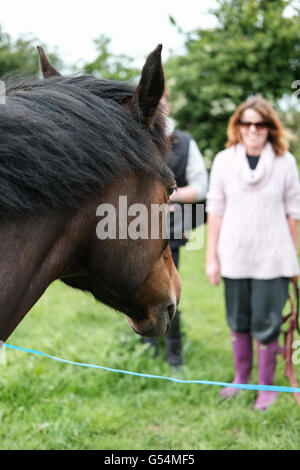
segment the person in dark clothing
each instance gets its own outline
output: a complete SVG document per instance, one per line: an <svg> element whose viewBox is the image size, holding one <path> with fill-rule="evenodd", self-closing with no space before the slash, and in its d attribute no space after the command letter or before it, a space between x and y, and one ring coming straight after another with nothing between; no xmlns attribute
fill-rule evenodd
<svg viewBox="0 0 300 470"><path fill-rule="evenodd" d="M166 114L166 124L167 134L170 139L172 151L168 159L168 164L174 174L177 185L176 189L169 199L171 215L170 222L170 238L169 242L172 252L173 261L177 269L179 269L180 247L185 245L188 240L188 235L183 232L183 228L181 224L182 233L180 237L174 236L176 229L173 222L176 220L176 211L181 209L181 204L187 204L194 203L205 200L208 186L208 178L204 160L195 141L189 133L175 129L173 120L169 117L170 111L170 106L168 100L168 94L166 90L161 100ZM183 364L182 347L182 341L180 327L180 313L178 309L168 331L164 337L166 349L166 360L173 366L179 366ZM143 338L143 341L150 344L154 351L154 356L158 355L158 343L156 339Z"/></svg>

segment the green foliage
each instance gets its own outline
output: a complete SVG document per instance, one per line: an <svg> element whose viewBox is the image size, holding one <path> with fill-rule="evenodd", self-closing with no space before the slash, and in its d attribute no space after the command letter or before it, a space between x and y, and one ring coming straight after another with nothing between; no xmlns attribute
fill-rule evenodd
<svg viewBox="0 0 300 470"><path fill-rule="evenodd" d="M85 64L84 71L89 74L92 74L99 78L133 82L139 75L140 71L132 66L133 59L125 54L117 55L113 54L109 49L111 39L102 34L98 39L94 40L98 56L93 62Z"/></svg>
<svg viewBox="0 0 300 470"><path fill-rule="evenodd" d="M20 37L14 42L7 33L4 33L0 26L0 76L8 73L17 72L33 75L37 75L39 71L39 66L38 55L36 47L38 45L42 45L37 39L27 35ZM47 55L54 66L59 66L61 69L61 62L56 54L47 52Z"/></svg>
<svg viewBox="0 0 300 470"><path fill-rule="evenodd" d="M286 17L285 10L292 1L276 0L219 0L218 8L213 12L219 24L213 29L199 29L187 35L185 45L187 53L168 59L165 69L169 78L174 116L180 128L190 131L207 157L211 158L224 147L226 140L226 127L230 116L238 104L254 94L260 93L276 106L279 99L292 92L291 85L300 76L300 18L297 13Z"/></svg>

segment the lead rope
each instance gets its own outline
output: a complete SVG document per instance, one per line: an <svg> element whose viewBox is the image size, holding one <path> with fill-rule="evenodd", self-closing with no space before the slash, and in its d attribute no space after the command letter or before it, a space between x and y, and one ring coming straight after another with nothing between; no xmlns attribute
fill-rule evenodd
<svg viewBox="0 0 300 470"><path fill-rule="evenodd" d="M289 321L289 325L287 331L283 331L284 345L282 352L281 350L282 355L286 362L285 365L285 376L288 377L292 386L293 387L297 388L297 383L293 366L293 352L294 334L296 330L300 333L299 322L299 289L297 281L292 281L292 294L289 295L289 299L291 308L290 313L283 317L283 324ZM295 399L300 407L300 393L294 393Z"/></svg>

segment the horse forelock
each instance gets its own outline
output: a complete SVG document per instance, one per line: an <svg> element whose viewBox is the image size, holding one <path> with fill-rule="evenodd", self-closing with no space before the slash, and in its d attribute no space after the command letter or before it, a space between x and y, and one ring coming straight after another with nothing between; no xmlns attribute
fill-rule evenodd
<svg viewBox="0 0 300 470"><path fill-rule="evenodd" d="M13 217L20 214L39 213L48 209L75 208L94 193L121 176L131 171L141 171L160 179L165 183L172 178L162 156L167 152L163 121L159 110L150 130L132 118L125 107L133 95L133 88L125 83L101 80L88 76L73 76L71 77L55 77L42 81L34 81L26 79L7 81L7 103L0 106L0 217Z"/></svg>

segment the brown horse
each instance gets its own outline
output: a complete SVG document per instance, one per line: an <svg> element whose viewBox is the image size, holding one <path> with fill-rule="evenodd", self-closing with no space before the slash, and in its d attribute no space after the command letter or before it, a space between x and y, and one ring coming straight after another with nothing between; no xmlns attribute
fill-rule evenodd
<svg viewBox="0 0 300 470"><path fill-rule="evenodd" d="M161 45L148 56L142 71L140 82L136 89L124 83L100 80L87 76L62 77L45 62L43 71L48 78L42 81L20 80L13 82L7 81L7 103L0 105L0 291L0 340L5 341L30 309L54 280L60 279L69 285L92 293L96 299L126 314L132 329L143 336L162 335L168 329L180 298L180 281L172 259L167 240L163 236L161 223L158 238L138 238L122 237L99 239L97 234L98 214L97 209L105 203L117 208L120 196L126 197L128 207L139 202L150 211L152 204L165 204L176 182L164 159L168 150L164 135L164 122L158 104L164 89L164 79L161 61ZM124 215L116 211L117 227ZM125 213L125 221L130 222L133 218Z"/></svg>

